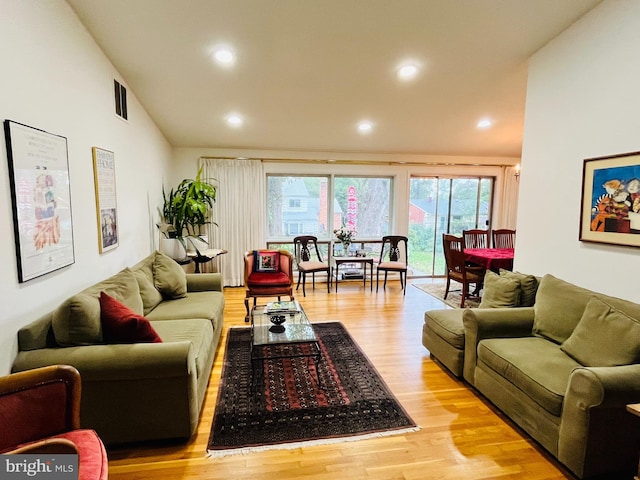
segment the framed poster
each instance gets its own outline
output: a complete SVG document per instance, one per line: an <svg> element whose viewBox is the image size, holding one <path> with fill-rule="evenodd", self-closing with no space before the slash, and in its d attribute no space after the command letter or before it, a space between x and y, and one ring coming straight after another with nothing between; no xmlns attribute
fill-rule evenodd
<svg viewBox="0 0 640 480"><path fill-rule="evenodd" d="M75 260L74 253L67 143L66 138L6 119L4 125L11 187L18 276L21 283L73 264Z"/></svg>
<svg viewBox="0 0 640 480"><path fill-rule="evenodd" d="M96 199L96 208L98 228L99 246L100 254L118 247L118 232L115 173L114 153L97 147L93 147L92 150L94 173L94 179Z"/></svg>
<svg viewBox="0 0 640 480"><path fill-rule="evenodd" d="M601 157L584 160L581 208L580 234L579 239L583 241L640 247L640 152Z"/></svg>

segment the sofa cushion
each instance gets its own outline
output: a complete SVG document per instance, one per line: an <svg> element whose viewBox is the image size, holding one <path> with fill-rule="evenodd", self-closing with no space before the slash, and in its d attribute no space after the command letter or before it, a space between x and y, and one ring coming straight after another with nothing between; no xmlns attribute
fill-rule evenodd
<svg viewBox="0 0 640 480"><path fill-rule="evenodd" d="M143 269L133 270L133 273L138 283L143 306L143 314L146 315L162 301L162 295L156 288L153 282L153 275L151 266L148 267L148 272Z"/></svg>
<svg viewBox="0 0 640 480"><path fill-rule="evenodd" d="M186 297L179 299L165 301L160 304L146 316L149 320L154 322L162 320L174 320L188 318L196 318L207 319L212 322L222 318L224 306L224 296L222 292L210 291L205 291L201 292L189 292Z"/></svg>
<svg viewBox="0 0 640 480"><path fill-rule="evenodd" d="M593 367L606 367L631 364L640 362L640 320L630 317L597 298L593 297L589 302L580 321L571 335L562 345L562 350L584 366Z"/></svg>
<svg viewBox="0 0 640 480"><path fill-rule="evenodd" d="M98 298L88 293L78 293L64 301L54 312L52 318L52 326L55 338L57 343L62 346L77 346L90 345L101 343L103 339L100 321L100 306Z"/></svg>
<svg viewBox="0 0 640 480"><path fill-rule="evenodd" d="M213 331L212 324L207 319L186 319L162 321L152 321L152 325L165 342L173 342L190 341L193 345L193 349L196 360L197 377L201 379L204 374L207 377L211 374L207 369L206 363L211 349L214 348Z"/></svg>
<svg viewBox="0 0 640 480"><path fill-rule="evenodd" d="M291 281L289 277L286 273L282 272L254 272L249 275L247 283L249 287L278 286L287 286L291 285Z"/></svg>
<svg viewBox="0 0 640 480"><path fill-rule="evenodd" d="M452 346L458 349L463 349L465 344L464 327L462 319L463 309L451 309L449 310L432 310L425 312L425 322L432 331Z"/></svg>
<svg viewBox="0 0 640 480"><path fill-rule="evenodd" d="M168 256L159 252L155 252L155 256L153 266L153 272L154 284L161 294L163 298L168 299L182 298L187 294L187 287L186 274L180 265Z"/></svg>
<svg viewBox="0 0 640 480"><path fill-rule="evenodd" d="M524 307L532 307L535 303L536 295L539 284L538 279L533 275L524 274L519 272L500 269L500 276L520 281L520 297L519 306Z"/></svg>
<svg viewBox="0 0 640 480"><path fill-rule="evenodd" d="M107 343L162 343L162 340L146 318L137 314L124 305L102 291L100 297L100 306L101 310L100 317L103 335L103 340Z"/></svg>
<svg viewBox="0 0 640 480"><path fill-rule="evenodd" d="M514 307L519 306L521 293L520 280L499 275L490 270L487 270L484 279L484 284L481 302L478 308L491 308Z"/></svg>
<svg viewBox="0 0 640 480"><path fill-rule="evenodd" d="M571 334L580 320L588 302L594 294L593 292L547 274L541 280L536 296L534 308L534 318L533 333L560 344L566 340Z"/></svg>
<svg viewBox="0 0 640 480"><path fill-rule="evenodd" d="M94 296L98 299L102 290L119 301L138 314L143 314L143 305L137 280L132 271L127 267L116 274L89 287L82 291L82 293L88 293Z"/></svg>
<svg viewBox="0 0 640 480"><path fill-rule="evenodd" d="M561 416L563 400L571 373L580 364L564 353L557 344L540 337L522 337L520 338L499 338L482 340L478 345L478 360L511 383L547 411L556 416Z"/></svg>

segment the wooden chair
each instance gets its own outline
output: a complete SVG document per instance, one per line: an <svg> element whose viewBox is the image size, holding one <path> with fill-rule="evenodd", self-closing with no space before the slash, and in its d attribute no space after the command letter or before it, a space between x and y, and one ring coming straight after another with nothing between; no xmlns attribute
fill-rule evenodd
<svg viewBox="0 0 640 480"><path fill-rule="evenodd" d="M468 230L463 230L463 235L462 235L464 243L462 248L472 248L476 249L483 248L489 248L489 230L473 229Z"/></svg>
<svg viewBox="0 0 640 480"><path fill-rule="evenodd" d="M277 297L278 301L283 296L289 296L290 300L294 300L293 289L293 257L291 253L285 250L252 250L244 253L244 265L245 269L244 282L246 288L245 301L246 314L245 323L250 320L249 298L253 298L253 306L255 307L257 297Z"/></svg>
<svg viewBox="0 0 640 480"><path fill-rule="evenodd" d="M315 290L315 273L322 272L326 272L327 276L327 291L330 292L330 284L331 278L329 272L330 268L328 263L324 262L320 253L317 243L317 237L313 236L296 236L294 240L295 259L298 271L298 280L296 290L298 290L302 279L303 293L303 297L306 297L306 274L312 273L312 285Z"/></svg>
<svg viewBox="0 0 640 480"><path fill-rule="evenodd" d="M378 291L379 277L380 270L385 272L383 289L386 289L386 285L388 272L398 272L400 275L400 280L403 291L403 296L406 292L406 279L408 264L408 238L404 236L383 236L380 256L376 274L376 291Z"/></svg>
<svg viewBox="0 0 640 480"><path fill-rule="evenodd" d="M80 480L106 480L108 476L108 461L104 445L94 430L80 428L81 380L78 369L67 365L53 365L12 374L0 378L0 453L11 454L32 454L45 455L78 454L78 475Z"/></svg>
<svg viewBox="0 0 640 480"><path fill-rule="evenodd" d="M498 248L511 249L515 248L515 237L516 231L508 229L497 229L492 231L493 248Z"/></svg>
<svg viewBox="0 0 640 480"><path fill-rule="evenodd" d="M446 276L446 283L444 299L448 297L451 279L462 284L462 294L460 307L464 309L464 304L467 297L471 296L469 292L469 284L476 284L475 292L479 291L482 287L485 271L483 267L467 265L463 250L464 246L464 242L463 238L447 234L443 234L443 245L447 271Z"/></svg>

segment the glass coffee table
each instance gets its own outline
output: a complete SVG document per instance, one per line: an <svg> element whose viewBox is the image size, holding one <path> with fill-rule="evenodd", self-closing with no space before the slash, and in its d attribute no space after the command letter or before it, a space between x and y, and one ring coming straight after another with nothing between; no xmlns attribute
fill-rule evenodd
<svg viewBox="0 0 640 480"><path fill-rule="evenodd" d="M314 378L320 387L320 379L317 368L322 358L322 353L314 329L302 307L296 301L297 311L268 311L267 306L263 305L255 306L251 313L251 342L252 390L260 378L264 363L268 360L306 357L315 362L315 373Z"/></svg>

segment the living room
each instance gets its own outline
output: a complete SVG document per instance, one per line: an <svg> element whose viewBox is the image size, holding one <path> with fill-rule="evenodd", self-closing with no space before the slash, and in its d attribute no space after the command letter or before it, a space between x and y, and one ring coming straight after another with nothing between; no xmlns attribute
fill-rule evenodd
<svg viewBox="0 0 640 480"><path fill-rule="evenodd" d="M277 151L172 145L139 101L137 91L128 91L129 122L120 121L113 113L113 78L126 83L66 2L23 2L3 0L0 35L4 76L0 79L3 119L9 119L67 138L73 215L75 262L68 267L22 284L18 281L8 168L1 171L5 194L0 219L5 234L1 240L0 300L5 307L0 323L0 374L8 374L17 351L16 331L75 292L137 262L157 246L157 235L153 215L162 198L161 185L172 185L194 172L197 159L204 156L260 157L325 159L327 152ZM640 267L640 261L632 248L578 241L583 159L638 151L636 112L640 103L636 54L640 41L640 6L637 2L604 0L534 55L529 62L522 154L500 159L503 165L523 165L518 187L516 226L518 234L514 269L538 275L549 273L587 288L634 301L640 300L632 281L601 279L603 272L610 276ZM104 256L98 250L91 149L94 145L115 152L119 211L120 246ZM403 180L413 171L432 172L433 167L410 164L448 161L449 157L426 154L364 154L330 152L340 159L408 163L377 168L398 173ZM469 166L450 167L449 173L505 175L503 169L470 164L495 163L495 157L470 156L456 160ZM6 148L2 148L2 162L7 165ZM269 168L280 169L283 165L275 163ZM341 164L337 167L346 171L351 167ZM297 170L308 168L300 163Z"/></svg>

